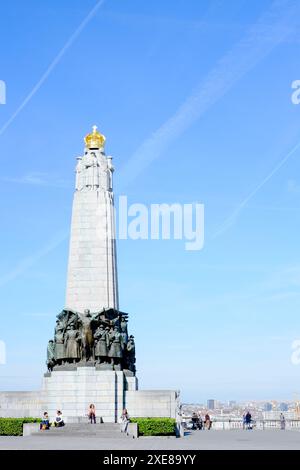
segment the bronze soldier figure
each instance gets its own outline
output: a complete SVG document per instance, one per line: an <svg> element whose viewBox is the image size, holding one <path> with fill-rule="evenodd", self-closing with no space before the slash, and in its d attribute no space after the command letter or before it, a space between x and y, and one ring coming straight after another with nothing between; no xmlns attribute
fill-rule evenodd
<svg viewBox="0 0 300 470"><path fill-rule="evenodd" d="M105 327L101 323L100 325L97 329L94 335L95 341L96 339L95 353L95 357L98 363L107 363L108 361L108 350L109 342L107 330L103 328Z"/></svg>

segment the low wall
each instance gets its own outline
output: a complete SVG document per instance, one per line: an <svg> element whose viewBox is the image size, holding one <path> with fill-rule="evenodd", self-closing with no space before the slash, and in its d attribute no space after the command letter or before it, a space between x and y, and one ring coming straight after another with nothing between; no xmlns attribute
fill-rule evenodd
<svg viewBox="0 0 300 470"><path fill-rule="evenodd" d="M134 391L125 391L125 406L127 409L130 417L165 417L176 418L176 413L178 405L179 396L177 391L172 390L138 390Z"/></svg>
<svg viewBox="0 0 300 470"><path fill-rule="evenodd" d="M23 437L25 437L33 434L38 432L40 428L40 424L38 423L24 423L23 426Z"/></svg>
<svg viewBox="0 0 300 470"><path fill-rule="evenodd" d="M14 418L35 417L39 418L46 409L46 403L45 394L41 391L13 391L11 392L0 392L0 417L12 417Z"/></svg>

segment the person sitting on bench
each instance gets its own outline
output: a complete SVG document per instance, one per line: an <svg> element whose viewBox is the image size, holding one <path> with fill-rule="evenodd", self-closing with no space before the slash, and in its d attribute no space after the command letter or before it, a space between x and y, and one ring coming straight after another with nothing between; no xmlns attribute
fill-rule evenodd
<svg viewBox="0 0 300 470"><path fill-rule="evenodd" d="M44 412L42 420L40 424L40 430L49 430L50 426L49 417L47 412Z"/></svg>
<svg viewBox="0 0 300 470"><path fill-rule="evenodd" d="M61 427L65 425L62 414L63 413L59 410L58 409L54 422L54 426L57 427Z"/></svg>

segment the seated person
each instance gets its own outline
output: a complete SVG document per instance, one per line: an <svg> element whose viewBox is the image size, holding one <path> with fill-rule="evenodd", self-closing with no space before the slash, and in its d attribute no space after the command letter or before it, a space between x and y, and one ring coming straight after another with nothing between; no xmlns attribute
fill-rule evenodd
<svg viewBox="0 0 300 470"><path fill-rule="evenodd" d="M65 425L64 421L63 420L62 412L59 410L58 409L54 422L54 426L57 427L61 427Z"/></svg>
<svg viewBox="0 0 300 470"><path fill-rule="evenodd" d="M49 417L47 412L44 412L42 420L40 424L40 430L48 430L50 427Z"/></svg>
<svg viewBox="0 0 300 470"><path fill-rule="evenodd" d="M96 424L96 413L95 406L94 404L90 404L88 414L89 419L91 424L93 423Z"/></svg>

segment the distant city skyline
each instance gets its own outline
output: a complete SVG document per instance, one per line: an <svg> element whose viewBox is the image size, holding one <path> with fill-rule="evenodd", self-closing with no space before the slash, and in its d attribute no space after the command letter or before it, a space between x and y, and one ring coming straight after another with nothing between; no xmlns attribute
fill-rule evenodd
<svg viewBox="0 0 300 470"><path fill-rule="evenodd" d="M263 420L279 420L282 413L288 419L300 421L300 411L299 402L292 401L280 402L273 400L271 402L259 401L234 402L232 401L226 403L215 400L212 407L209 399L206 404L202 403L182 403L181 412L184 417L192 416L195 412L203 416L207 413L213 418L219 420L241 420L245 414L245 413L249 411L254 419Z"/></svg>

